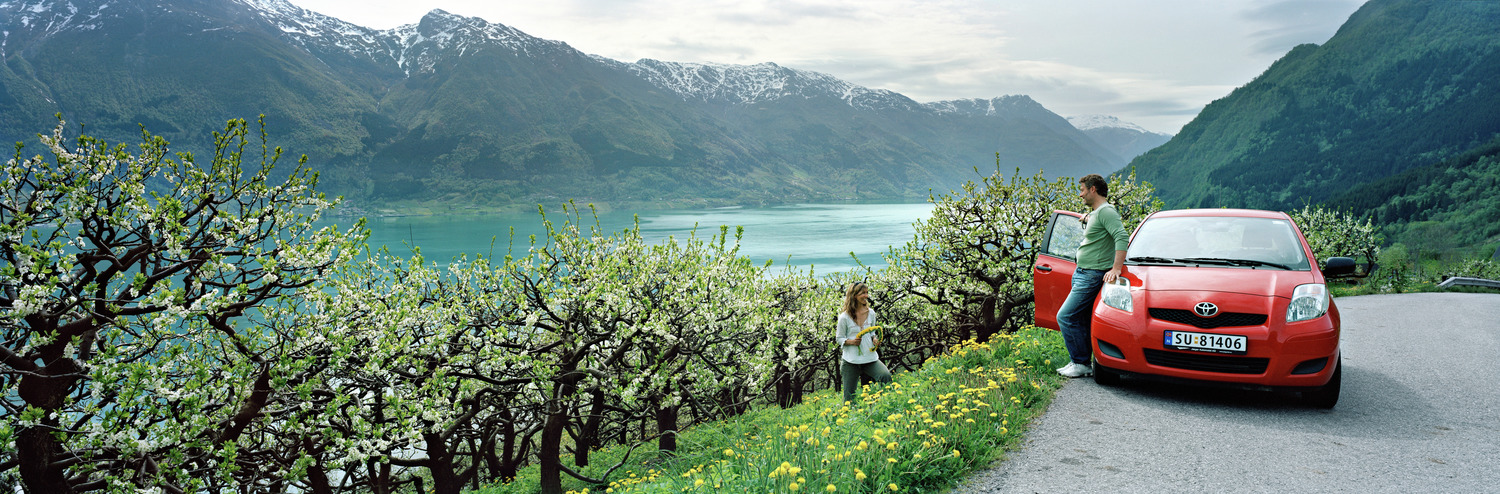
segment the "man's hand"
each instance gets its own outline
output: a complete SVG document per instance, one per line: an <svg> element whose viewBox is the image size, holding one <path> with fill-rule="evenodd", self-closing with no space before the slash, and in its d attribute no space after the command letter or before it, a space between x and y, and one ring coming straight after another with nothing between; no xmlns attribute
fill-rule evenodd
<svg viewBox="0 0 1500 494"><path fill-rule="evenodd" d="M1124 272L1124 263L1126 259L1127 251L1121 250L1117 250L1115 253L1115 258L1111 269L1104 274L1103 281L1106 283L1112 283Z"/></svg>

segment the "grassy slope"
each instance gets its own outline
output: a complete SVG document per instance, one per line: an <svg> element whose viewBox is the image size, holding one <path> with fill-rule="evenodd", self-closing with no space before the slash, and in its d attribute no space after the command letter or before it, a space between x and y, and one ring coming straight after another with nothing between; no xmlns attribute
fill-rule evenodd
<svg viewBox="0 0 1500 494"><path fill-rule="evenodd" d="M1044 412L1063 380L1051 368L1066 355L1058 332L1030 328L986 344L962 344L944 356L930 360L919 371L899 374L892 385L871 391L858 403L848 406L838 401L837 390L820 390L802 404L785 410L769 406L741 416L682 431L676 456L662 455L643 444L610 479L609 485L588 485L569 478L564 484L576 491L627 493L828 491L829 486L839 492L905 492L941 492L971 472L984 468L1017 446L1030 421ZM537 492L537 473L534 467L522 471L516 482L482 488L481 494ZM598 476L626 455L629 448L614 446L595 453L585 475Z"/></svg>

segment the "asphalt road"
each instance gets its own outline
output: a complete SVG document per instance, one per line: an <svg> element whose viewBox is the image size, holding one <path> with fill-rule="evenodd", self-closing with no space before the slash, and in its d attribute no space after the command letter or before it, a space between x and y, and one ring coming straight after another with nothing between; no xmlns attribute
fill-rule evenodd
<svg viewBox="0 0 1500 494"><path fill-rule="evenodd" d="M1127 380L1121 387L1101 387L1088 378L1070 381L1028 435L1023 449L992 469L974 475L952 491L957 493L1232 492L1389 492L1500 493L1500 294L1427 293L1336 298L1343 317L1343 390L1334 410L1309 409L1290 397L1266 392L1193 389Z"/></svg>

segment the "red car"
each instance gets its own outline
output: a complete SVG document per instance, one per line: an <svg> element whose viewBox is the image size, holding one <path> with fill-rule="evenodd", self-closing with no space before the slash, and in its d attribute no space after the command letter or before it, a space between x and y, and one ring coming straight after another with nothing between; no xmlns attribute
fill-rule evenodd
<svg viewBox="0 0 1500 494"><path fill-rule="evenodd" d="M1340 387L1340 314L1325 284L1325 278L1353 275L1354 259L1334 256L1321 269L1299 228L1289 216L1280 212L1226 209L1166 210L1149 216L1131 236L1123 281L1105 285L1095 304L1092 329L1095 381L1107 385L1117 383L1122 375L1215 382L1254 389L1296 390L1310 405L1329 409L1337 403ZM1057 210L1048 224L1034 268L1036 325L1057 330L1056 312L1068 294L1082 232L1079 213Z"/></svg>

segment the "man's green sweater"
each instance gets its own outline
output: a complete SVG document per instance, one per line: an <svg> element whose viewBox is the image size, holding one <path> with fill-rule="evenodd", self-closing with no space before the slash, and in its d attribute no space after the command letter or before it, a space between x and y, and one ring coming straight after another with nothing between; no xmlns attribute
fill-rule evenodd
<svg viewBox="0 0 1500 494"><path fill-rule="evenodd" d="M1106 203L1085 216L1087 223L1084 234L1084 238L1079 248L1077 265L1082 269L1108 270L1114 267L1115 252L1127 250L1129 238L1123 227L1121 217L1112 205Z"/></svg>

